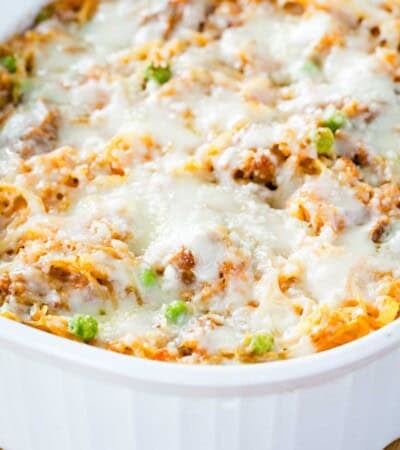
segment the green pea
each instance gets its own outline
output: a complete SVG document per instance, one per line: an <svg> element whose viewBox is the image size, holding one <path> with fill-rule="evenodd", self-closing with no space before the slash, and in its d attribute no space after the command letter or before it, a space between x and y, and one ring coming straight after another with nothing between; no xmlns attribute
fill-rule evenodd
<svg viewBox="0 0 400 450"><path fill-rule="evenodd" d="M170 303L165 306L164 314L167 321L173 324L179 324L187 316L188 310L187 304L181 300L177 300Z"/></svg>
<svg viewBox="0 0 400 450"><path fill-rule="evenodd" d="M341 111L337 110L336 109L333 113L325 117L321 122L322 126L328 128L334 133L340 129L343 128L346 123L347 119L346 115Z"/></svg>
<svg viewBox="0 0 400 450"><path fill-rule="evenodd" d="M274 343L274 339L272 335L268 333L259 332L249 336L245 340L245 344L248 351L252 354L258 355L262 355L271 351L273 347Z"/></svg>
<svg viewBox="0 0 400 450"><path fill-rule="evenodd" d="M301 68L301 72L306 75L312 77L316 75L320 72L320 68L317 63L311 60L306 60Z"/></svg>
<svg viewBox="0 0 400 450"><path fill-rule="evenodd" d="M165 83L169 81L172 76L172 72L169 66L156 66L153 64L151 64L146 68L144 77L146 81L152 80L156 81L160 85Z"/></svg>
<svg viewBox="0 0 400 450"><path fill-rule="evenodd" d="M147 268L144 268L140 274L140 278L142 285L146 288L150 288L154 286L157 282L157 275L155 271L151 269Z"/></svg>
<svg viewBox="0 0 400 450"><path fill-rule="evenodd" d="M47 20L53 16L54 12L54 6L52 5L48 5L42 9L36 17L35 22L37 24L38 24Z"/></svg>
<svg viewBox="0 0 400 450"><path fill-rule="evenodd" d="M11 55L7 55L0 57L0 64L4 67L5 67L8 72L11 73L15 73L17 70L17 62L15 56Z"/></svg>
<svg viewBox="0 0 400 450"><path fill-rule="evenodd" d="M313 138L317 151L318 155L323 156L330 156L332 153L332 149L335 142L335 138L333 133L331 129L327 127L317 129Z"/></svg>
<svg viewBox="0 0 400 450"><path fill-rule="evenodd" d="M96 319L89 315L76 314L78 315L73 316L69 321L68 327L69 331L82 340L87 342L95 338L98 332L98 323Z"/></svg>

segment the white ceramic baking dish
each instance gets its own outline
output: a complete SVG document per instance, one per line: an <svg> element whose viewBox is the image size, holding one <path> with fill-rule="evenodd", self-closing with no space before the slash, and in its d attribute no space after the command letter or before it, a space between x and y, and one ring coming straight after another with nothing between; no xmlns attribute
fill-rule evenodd
<svg viewBox="0 0 400 450"><path fill-rule="evenodd" d="M257 365L219 366L188 366L137 359L66 340L1 318L0 323L0 445L6 450L319 450L380 450L400 435L400 385L398 378L400 371L400 322L394 323L362 339L339 348L303 358Z"/></svg>
<svg viewBox="0 0 400 450"><path fill-rule="evenodd" d="M299 359L256 365L228 366L187 366L136 359L73 342L0 318L0 447L6 450L325 450L380 450L400 435L400 322L394 323L363 339L333 350ZM0 36L4 36L24 23L41 1L14 0L8 3L2 0L3 12L0 19Z"/></svg>

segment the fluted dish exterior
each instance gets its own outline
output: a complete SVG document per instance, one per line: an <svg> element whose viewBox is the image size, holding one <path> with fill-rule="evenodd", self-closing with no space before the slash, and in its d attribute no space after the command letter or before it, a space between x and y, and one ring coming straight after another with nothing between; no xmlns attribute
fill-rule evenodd
<svg viewBox="0 0 400 450"><path fill-rule="evenodd" d="M400 324L395 323L366 338L322 354L295 360L260 365L213 367L184 366L136 359L65 340L0 318L0 446L6 450L172 450L350 450L380 450L400 435L400 384L397 379L400 369Z"/></svg>

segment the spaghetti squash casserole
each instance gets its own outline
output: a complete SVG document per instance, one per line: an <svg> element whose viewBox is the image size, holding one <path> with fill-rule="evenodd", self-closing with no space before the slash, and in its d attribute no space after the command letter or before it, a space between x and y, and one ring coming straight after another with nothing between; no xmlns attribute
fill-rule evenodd
<svg viewBox="0 0 400 450"><path fill-rule="evenodd" d="M302 356L351 342L397 319L400 305L400 6L398 0L136 0L60 0L41 10L31 28L0 46L0 315L67 338L131 355L166 361L218 364L258 362Z"/></svg>

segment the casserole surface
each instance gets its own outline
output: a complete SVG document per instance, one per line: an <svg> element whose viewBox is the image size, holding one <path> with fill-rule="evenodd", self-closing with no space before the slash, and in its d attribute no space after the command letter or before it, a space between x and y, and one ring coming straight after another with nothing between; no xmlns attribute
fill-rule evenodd
<svg viewBox="0 0 400 450"><path fill-rule="evenodd" d="M395 2L280 2L116 1L59 2L45 8L37 18L35 27L5 44L1 50L1 98L2 104L0 205L2 222L0 278L1 314L49 332L121 352L153 359L194 363L259 362L305 355L350 342L395 320L399 312L400 291L399 256L399 70L400 12Z"/></svg>

